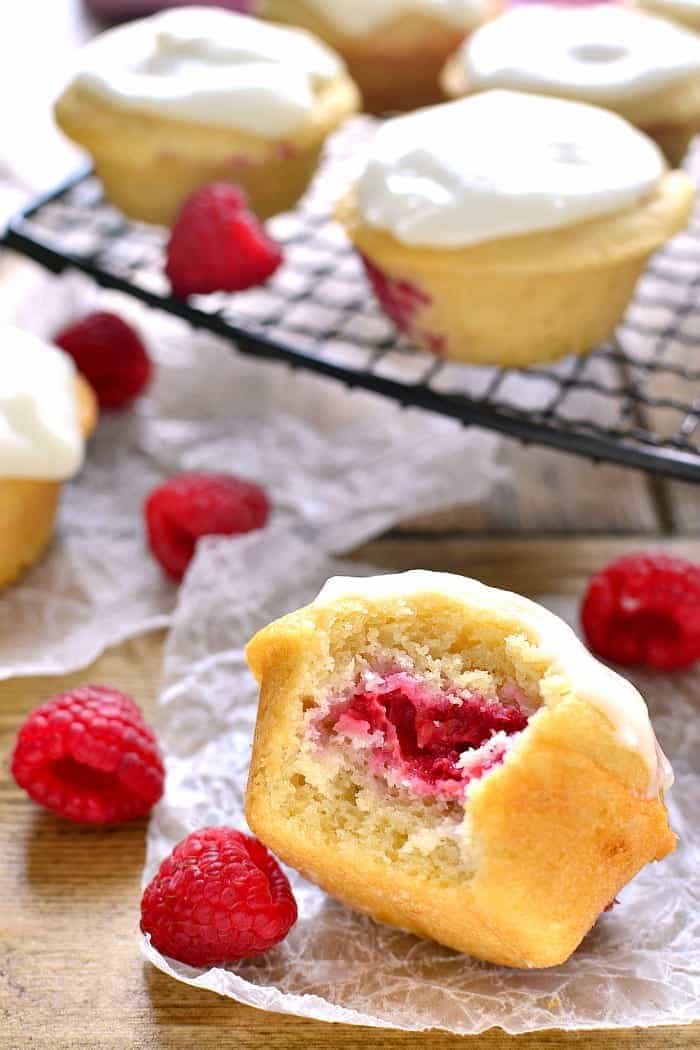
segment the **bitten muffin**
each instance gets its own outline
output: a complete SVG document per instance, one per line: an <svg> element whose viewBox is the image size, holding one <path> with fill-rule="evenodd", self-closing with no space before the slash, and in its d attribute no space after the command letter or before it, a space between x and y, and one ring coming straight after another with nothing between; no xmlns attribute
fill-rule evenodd
<svg viewBox="0 0 700 1050"><path fill-rule="evenodd" d="M683 172L669 172L656 145L617 115L585 104L505 91L491 91L387 121L375 135L361 176L340 202L335 213L363 259L372 286L383 309L417 347L444 357L471 363L523 366L589 350L611 334L624 312L649 255L687 224L693 200L693 184Z"/></svg>
<svg viewBox="0 0 700 1050"><path fill-rule="evenodd" d="M254 211L263 219L294 206L315 172L326 137L359 106L359 94L337 55L303 31L271 26L252 18L217 9L190 7L167 12L106 32L83 49L76 74L55 105L56 120L65 133L92 153L96 170L110 199L130 217L154 223L171 224L184 198L210 181L229 181L245 188Z"/></svg>
<svg viewBox="0 0 700 1050"><path fill-rule="evenodd" d="M84 456L84 439L94 428L97 416L97 404L92 389L76 372L72 360L61 351L20 329L4 326L0 331L4 347L3 381L0 390L0 587L5 587L38 560L51 539L62 483L78 472Z"/></svg>
<svg viewBox="0 0 700 1050"><path fill-rule="evenodd" d="M662 796L673 778L653 735L644 701L631 684L595 660L561 620L533 602L461 577L417 571L396 576L330 580L312 604L265 627L249 644L246 655L262 690L247 795L247 818L256 835L283 859L337 898L377 919L494 963L517 967L546 967L564 962L618 892L647 862L664 858L675 846Z"/></svg>
<svg viewBox="0 0 700 1050"><path fill-rule="evenodd" d="M476 91L502 88L537 93L598 105L617 113L654 139L664 152L671 167L679 165L695 132L700 128L700 41L695 34L639 11L610 3L580 8L532 5L515 8L479 31L448 61L441 81L447 94L455 98Z"/></svg>
<svg viewBox="0 0 700 1050"><path fill-rule="evenodd" d="M373 113L407 110L444 100L440 85L440 72L446 60L473 29L500 9L501 0L350 0L261 0L259 10L266 18L308 29L331 45L344 59L363 96L364 110Z"/></svg>

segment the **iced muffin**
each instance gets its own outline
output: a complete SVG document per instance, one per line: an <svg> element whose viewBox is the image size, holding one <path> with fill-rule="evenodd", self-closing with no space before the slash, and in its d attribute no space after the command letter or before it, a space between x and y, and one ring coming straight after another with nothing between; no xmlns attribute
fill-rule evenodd
<svg viewBox="0 0 700 1050"><path fill-rule="evenodd" d="M302 31L277 27L218 8L180 8L106 32L89 44L82 53L76 74L55 105L56 119L64 132L90 152L108 197L129 216L149 222L171 224L183 199L210 181L229 181L245 188L254 211L263 218L292 207L303 193L315 171L326 138L359 104L359 95L342 62L329 48Z"/></svg>
<svg viewBox="0 0 700 1050"><path fill-rule="evenodd" d="M522 366L588 350L610 335L622 316L649 255L687 224L693 200L693 184L683 172L669 172L656 144L614 113L585 104L505 91L492 91L387 121L374 137L362 174L337 206L337 216L362 257L376 296L388 315L416 346L442 356L471 363Z"/></svg>

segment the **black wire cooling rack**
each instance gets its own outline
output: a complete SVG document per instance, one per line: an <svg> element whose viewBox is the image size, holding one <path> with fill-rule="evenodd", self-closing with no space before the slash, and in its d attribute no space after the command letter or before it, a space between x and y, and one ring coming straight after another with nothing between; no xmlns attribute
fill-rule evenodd
<svg viewBox="0 0 700 1050"><path fill-rule="evenodd" d="M9 224L3 243L56 272L72 267L84 272L102 286L117 289L231 340L239 351L286 362L398 400L404 405L420 407L531 442L688 480L700 482L700 215L695 216L688 229L652 260L616 337L590 354L523 370L458 365L412 350L376 306L357 259L341 230L330 219L330 203L348 178L367 133L367 121L361 118L338 135L315 187L300 210L274 219L269 227L285 247L285 263L267 286L247 292L193 297L185 303L171 298L163 271L164 230L128 221L104 199L99 181L86 170L34 202ZM699 148L689 162L700 171Z"/></svg>

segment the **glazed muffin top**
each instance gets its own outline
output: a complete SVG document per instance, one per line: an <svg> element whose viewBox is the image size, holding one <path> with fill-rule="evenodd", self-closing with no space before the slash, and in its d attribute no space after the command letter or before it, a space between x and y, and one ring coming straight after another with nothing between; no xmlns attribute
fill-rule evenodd
<svg viewBox="0 0 700 1050"><path fill-rule="evenodd" d="M72 359L62 351L30 333L12 326L0 326L4 355L2 387L0 391L0 477L51 480L65 480L76 474L82 464L84 453L84 440L81 426L79 401L76 393L78 378Z"/></svg>
<svg viewBox="0 0 700 1050"><path fill-rule="evenodd" d="M477 30L465 43L453 61L462 73L466 90L482 90L496 88L537 92L620 109L631 103L638 102L700 73L700 41L695 35L680 27L640 12L612 4L579 8L530 5L514 9Z"/></svg>
<svg viewBox="0 0 700 1050"><path fill-rule="evenodd" d="M506 91L489 91L390 120L376 134L357 186L357 207L365 225L388 232L404 244L437 247L460 247L520 234L563 227L635 206L653 191L667 168L657 145L616 114L582 103Z"/></svg>
<svg viewBox="0 0 700 1050"><path fill-rule="evenodd" d="M72 85L116 107L199 123L239 129L267 139L292 133L306 121L315 106L318 89L343 74L343 63L331 49L301 30L283 28L220 9L191 7L173 10L108 31L95 39L82 50Z"/></svg>

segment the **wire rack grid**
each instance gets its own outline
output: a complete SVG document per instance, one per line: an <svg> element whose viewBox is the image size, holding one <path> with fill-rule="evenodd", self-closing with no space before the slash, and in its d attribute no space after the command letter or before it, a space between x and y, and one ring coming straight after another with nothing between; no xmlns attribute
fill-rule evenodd
<svg viewBox="0 0 700 1050"><path fill-rule="evenodd" d="M285 246L285 264L265 287L234 295L219 293L179 301L170 297L163 269L165 230L126 220L103 196L99 181L86 170L30 205L8 225L3 242L57 273L71 267L83 271L104 287L118 289L232 341L240 352L281 360L415 406L498 431L521 440L692 481L700 480L700 214L695 215L686 231L652 259L615 339L582 357L570 356L553 364L518 370L459 365L412 350L374 303L357 256L331 217L331 203L351 176L371 129L368 119L360 117L336 136L314 187L300 209L271 221L270 230ZM700 148L695 148L688 165L700 173Z"/></svg>

